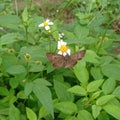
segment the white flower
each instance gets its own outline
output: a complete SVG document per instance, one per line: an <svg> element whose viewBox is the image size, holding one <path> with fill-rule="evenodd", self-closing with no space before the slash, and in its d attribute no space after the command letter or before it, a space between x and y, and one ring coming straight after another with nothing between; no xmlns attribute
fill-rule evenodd
<svg viewBox="0 0 120 120"><path fill-rule="evenodd" d="M52 23L49 19L45 19L47 20L37 26L40 27L44 27L46 29L44 30L49 30L51 25L53 25L53 21Z"/></svg>
<svg viewBox="0 0 120 120"><path fill-rule="evenodd" d="M59 49L58 54L65 56L68 55L70 55L70 50L67 45L67 43L62 40L61 40L59 41L58 42L58 51Z"/></svg>
<svg viewBox="0 0 120 120"><path fill-rule="evenodd" d="M59 33L59 35L58 39L61 40L62 40L63 36L64 38L64 33Z"/></svg>

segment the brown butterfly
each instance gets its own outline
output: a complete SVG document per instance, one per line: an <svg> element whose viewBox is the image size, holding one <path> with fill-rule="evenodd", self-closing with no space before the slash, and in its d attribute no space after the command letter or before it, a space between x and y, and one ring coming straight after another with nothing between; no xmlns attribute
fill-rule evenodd
<svg viewBox="0 0 120 120"><path fill-rule="evenodd" d="M84 56L86 52L86 50L82 50L82 51L77 52L71 55L67 55L65 56L53 53L47 53L46 55L48 60L52 63L53 67L58 68L64 67L67 68L73 67L77 62L77 61L82 59Z"/></svg>

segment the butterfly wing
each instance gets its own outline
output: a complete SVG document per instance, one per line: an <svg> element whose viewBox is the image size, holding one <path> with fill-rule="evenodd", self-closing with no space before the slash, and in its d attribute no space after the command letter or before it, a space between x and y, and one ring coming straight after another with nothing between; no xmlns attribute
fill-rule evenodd
<svg viewBox="0 0 120 120"><path fill-rule="evenodd" d="M58 68L64 67L65 61L64 56L58 54L52 53L48 53L46 54L48 61L50 61L52 63L53 67Z"/></svg>
<svg viewBox="0 0 120 120"><path fill-rule="evenodd" d="M84 56L86 52L86 50L82 50L82 51L77 52L73 54L68 57L67 55L65 58L66 62L64 66L67 68L73 67L77 62L77 61L82 59Z"/></svg>

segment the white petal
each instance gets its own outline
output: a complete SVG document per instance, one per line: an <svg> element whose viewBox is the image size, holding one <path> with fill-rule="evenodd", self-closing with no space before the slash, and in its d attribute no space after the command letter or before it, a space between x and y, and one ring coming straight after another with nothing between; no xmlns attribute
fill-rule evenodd
<svg viewBox="0 0 120 120"><path fill-rule="evenodd" d="M45 21L49 23L51 21L49 19L45 19L47 20Z"/></svg>
<svg viewBox="0 0 120 120"><path fill-rule="evenodd" d="M66 56L68 54L65 52L64 51L63 56Z"/></svg>
<svg viewBox="0 0 120 120"><path fill-rule="evenodd" d="M42 24L39 24L38 27L44 27L44 26L43 22Z"/></svg>
<svg viewBox="0 0 120 120"><path fill-rule="evenodd" d="M48 25L53 25L53 22L48 22Z"/></svg>
<svg viewBox="0 0 120 120"><path fill-rule="evenodd" d="M67 42L62 41L61 44L62 45L67 45Z"/></svg>
<svg viewBox="0 0 120 120"><path fill-rule="evenodd" d="M58 41L58 48L59 50L61 46L61 42L63 42L63 40L59 40L61 41Z"/></svg>
<svg viewBox="0 0 120 120"><path fill-rule="evenodd" d="M62 55L62 53L63 52L59 51L58 54Z"/></svg>
<svg viewBox="0 0 120 120"><path fill-rule="evenodd" d="M50 29L50 26L45 26L45 29L48 30Z"/></svg>
<svg viewBox="0 0 120 120"><path fill-rule="evenodd" d="M70 56L70 52L71 52L69 48L67 51L68 56L69 54Z"/></svg>

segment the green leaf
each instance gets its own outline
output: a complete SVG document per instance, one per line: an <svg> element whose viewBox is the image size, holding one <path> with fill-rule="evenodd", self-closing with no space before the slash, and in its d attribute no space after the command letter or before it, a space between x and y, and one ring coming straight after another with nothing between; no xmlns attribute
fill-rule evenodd
<svg viewBox="0 0 120 120"><path fill-rule="evenodd" d="M120 98L120 86L119 86L117 87L116 87L112 94L115 95L119 100Z"/></svg>
<svg viewBox="0 0 120 120"><path fill-rule="evenodd" d="M3 96L7 96L9 93L8 89L4 87L0 87L0 95Z"/></svg>
<svg viewBox="0 0 120 120"><path fill-rule="evenodd" d="M73 99L74 99L72 94L67 91L68 88L69 90L69 86L64 83L66 82L62 82L55 80L54 81L54 88L56 93L59 100L64 101L73 101ZM63 95L63 93L64 93L64 94Z"/></svg>
<svg viewBox="0 0 120 120"><path fill-rule="evenodd" d="M0 45L5 45L10 44L16 41L18 41L17 37L18 39L20 35L21 34L15 33L10 33L3 35L0 39Z"/></svg>
<svg viewBox="0 0 120 120"><path fill-rule="evenodd" d="M30 120L37 120L37 116L36 115L34 112L35 111L31 111L33 110L27 107L26 108L27 118Z"/></svg>
<svg viewBox="0 0 120 120"><path fill-rule="evenodd" d="M99 63L99 58L95 52L91 50L87 50L86 53L85 58L84 56L85 61L92 63Z"/></svg>
<svg viewBox="0 0 120 120"><path fill-rule="evenodd" d="M98 99L97 98L96 105L100 105L100 106L105 104L115 97L114 95L107 95L103 96Z"/></svg>
<svg viewBox="0 0 120 120"><path fill-rule="evenodd" d="M102 79L100 80L96 80L88 84L87 89L88 92L94 92L98 90L98 89L102 84L104 80Z"/></svg>
<svg viewBox="0 0 120 120"><path fill-rule="evenodd" d="M102 90L100 90L92 94L91 99L93 99L93 100L99 97L102 92Z"/></svg>
<svg viewBox="0 0 120 120"><path fill-rule="evenodd" d="M22 20L25 22L29 21L28 20L28 13L27 8L25 8L22 14Z"/></svg>
<svg viewBox="0 0 120 120"><path fill-rule="evenodd" d="M25 94L28 98L28 95L32 92L34 84L33 86L33 83L30 82L25 84L25 90L24 88Z"/></svg>
<svg viewBox="0 0 120 120"><path fill-rule="evenodd" d="M69 92L82 96L86 96L87 94L86 90L82 87L77 85L75 86L74 86L68 89Z"/></svg>
<svg viewBox="0 0 120 120"><path fill-rule="evenodd" d="M84 38L89 34L89 28L88 30L87 26L84 26L76 25L74 29L74 33L79 40L80 44ZM84 41L83 40L83 42L84 42Z"/></svg>
<svg viewBox="0 0 120 120"><path fill-rule="evenodd" d="M111 94L109 93L113 92L113 90L114 90L116 85L116 81L113 79L107 79L103 84L102 89L105 95L106 94Z"/></svg>
<svg viewBox="0 0 120 120"><path fill-rule="evenodd" d="M64 119L67 120L79 120L74 116L68 116Z"/></svg>
<svg viewBox="0 0 120 120"><path fill-rule="evenodd" d="M9 115L9 108L3 108L1 109L0 107L0 115Z"/></svg>
<svg viewBox="0 0 120 120"><path fill-rule="evenodd" d="M84 63L81 61L79 61L74 67L73 69L75 74L77 78L82 84L83 86L86 85L87 85L89 78L89 74L86 67L85 68L85 63Z"/></svg>
<svg viewBox="0 0 120 120"><path fill-rule="evenodd" d="M120 79L120 75L118 71L120 71L120 65L116 64L108 64L103 66L102 65L102 70L103 74L110 78L117 80L119 80Z"/></svg>
<svg viewBox="0 0 120 120"><path fill-rule="evenodd" d="M119 107L115 105L107 104L108 105L104 105L103 108L107 113L111 115L115 118L119 120L120 120L120 107Z"/></svg>
<svg viewBox="0 0 120 120"><path fill-rule="evenodd" d="M9 83L12 89L13 88L14 89L15 87L16 89L19 84L19 80L15 77L13 79L12 77L9 81Z"/></svg>
<svg viewBox="0 0 120 120"><path fill-rule="evenodd" d="M82 39L81 38L81 43L84 44L89 44L87 45L96 44L97 43L97 39L93 37L86 37Z"/></svg>
<svg viewBox="0 0 120 120"><path fill-rule="evenodd" d="M48 114L49 116L49 113L47 109L43 106L42 106L39 111L39 115L38 119L46 117Z"/></svg>
<svg viewBox="0 0 120 120"><path fill-rule="evenodd" d="M67 31L64 31L65 34L67 38L66 41L68 44L75 44L77 39L75 35L71 32ZM78 44L78 41L77 42Z"/></svg>
<svg viewBox="0 0 120 120"><path fill-rule="evenodd" d="M9 120L21 120L20 117L20 112L18 108L17 108L13 105L11 105L9 111Z"/></svg>
<svg viewBox="0 0 120 120"><path fill-rule="evenodd" d="M93 117L92 116L88 111L84 110L80 110L78 113L78 117L77 115L78 120L93 120Z"/></svg>
<svg viewBox="0 0 120 120"><path fill-rule="evenodd" d="M102 79L103 77L101 70L99 67L92 67L90 73L91 71L91 75L92 75L94 79Z"/></svg>
<svg viewBox="0 0 120 120"><path fill-rule="evenodd" d="M31 62L33 62L33 64L36 60L40 60L40 62L45 63L46 63L47 59L46 58L46 49L45 51L46 46L30 46L28 47L23 47L21 48L19 56L22 58L23 58L26 53L29 53L32 57L31 58Z"/></svg>
<svg viewBox="0 0 120 120"><path fill-rule="evenodd" d="M67 102L62 102L55 104L55 108L62 112L62 113L67 114L72 114L76 112L77 111L77 107L76 104L75 104L71 102L65 101Z"/></svg>
<svg viewBox="0 0 120 120"><path fill-rule="evenodd" d="M44 70L44 66L40 64L31 64L30 66L30 70L28 71L33 72L39 72Z"/></svg>
<svg viewBox="0 0 120 120"><path fill-rule="evenodd" d="M95 119L97 118L100 113L101 109L101 107L96 105L92 105L92 113Z"/></svg>
<svg viewBox="0 0 120 120"><path fill-rule="evenodd" d="M98 116L98 120L110 120L110 116L104 111L100 112L100 115Z"/></svg>
<svg viewBox="0 0 120 120"><path fill-rule="evenodd" d="M25 94L23 90L22 89L19 93L18 91L17 98L23 99L27 99L26 98Z"/></svg>
<svg viewBox="0 0 120 120"><path fill-rule="evenodd" d="M52 116L53 117L54 117L53 112L53 107L52 96L49 88L44 85L37 82L34 82L33 89L33 91L36 96L45 108L49 111Z"/></svg>
<svg viewBox="0 0 120 120"><path fill-rule="evenodd" d="M100 59L100 64L101 64L103 65L101 66L106 65L113 61L113 57L109 56L101 56Z"/></svg>
<svg viewBox="0 0 120 120"><path fill-rule="evenodd" d="M18 60L16 56L12 54L6 53L5 52L2 56L2 64L4 67L6 69L14 65L18 64Z"/></svg>
<svg viewBox="0 0 120 120"><path fill-rule="evenodd" d="M23 74L23 73L26 74L27 72L24 66L20 65L14 65L10 67L7 69L7 72L12 75Z"/></svg>
<svg viewBox="0 0 120 120"><path fill-rule="evenodd" d="M102 8L103 10L106 6L107 8L107 2L109 1L105 0L101 0Z"/></svg>
<svg viewBox="0 0 120 120"><path fill-rule="evenodd" d="M0 16L0 26L1 26L14 29L18 29L18 26L20 22L20 18L16 15L12 15L8 14L5 15L6 14Z"/></svg>

